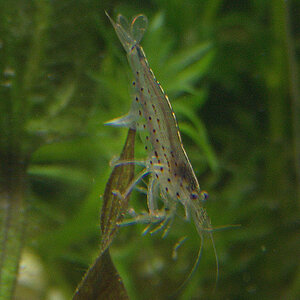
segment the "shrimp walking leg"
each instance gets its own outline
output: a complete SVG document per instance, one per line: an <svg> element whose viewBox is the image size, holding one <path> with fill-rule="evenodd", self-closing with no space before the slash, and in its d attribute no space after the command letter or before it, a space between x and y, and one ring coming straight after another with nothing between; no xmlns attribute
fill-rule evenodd
<svg viewBox="0 0 300 300"><path fill-rule="evenodd" d="M147 202L148 207L150 216L151 215L154 215L158 208L157 203L156 190L158 183L156 179L152 174L149 181L148 185Z"/></svg>
<svg viewBox="0 0 300 300"><path fill-rule="evenodd" d="M146 175L148 175L150 171L148 169L144 169L144 170L140 172L136 178L134 179L125 192L125 193L122 194L118 191L117 190L113 191L113 194L119 197L120 200L126 199L132 191L139 181L143 179Z"/></svg>

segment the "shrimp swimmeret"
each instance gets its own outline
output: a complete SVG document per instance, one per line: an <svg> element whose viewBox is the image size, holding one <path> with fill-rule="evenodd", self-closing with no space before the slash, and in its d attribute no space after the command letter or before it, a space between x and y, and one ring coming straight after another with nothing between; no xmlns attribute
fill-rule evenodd
<svg viewBox="0 0 300 300"><path fill-rule="evenodd" d="M135 93L130 112L121 118L115 119L107 123L109 125L129 127L140 130L144 136L145 142L145 148L148 152L148 157L145 161L146 167L128 189L128 194L145 175L150 175L148 186L147 198L149 213L149 221L163 220L164 225L174 217L177 203L181 203L184 207L186 218L189 219L191 215L201 238L201 244L196 262L192 270L195 269L200 259L202 249L203 233L208 233L212 241L216 259L218 277L218 260L212 234L214 230L202 202L208 197L206 192L201 190L197 179L183 146L175 115L168 98L150 68L140 43L147 26L147 19L143 14L135 17L130 25L123 16L119 15L116 23L108 16L127 54L127 57L135 78L134 85ZM158 212L157 198L154 191L159 187L165 208L165 215L163 216ZM120 195L121 198L127 195Z"/></svg>

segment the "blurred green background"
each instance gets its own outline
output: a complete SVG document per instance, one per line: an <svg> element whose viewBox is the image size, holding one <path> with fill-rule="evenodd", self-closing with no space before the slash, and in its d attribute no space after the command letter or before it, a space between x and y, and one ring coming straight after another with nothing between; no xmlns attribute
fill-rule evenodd
<svg viewBox="0 0 300 300"><path fill-rule="evenodd" d="M151 67L170 99L177 117L184 144L201 186L211 194L206 206L214 227L240 223L242 228L214 233L220 266L220 273L217 289L213 294L216 271L215 259L211 243L207 239L199 267L181 294L170 299L300 299L300 221L299 217L300 193L300 101L299 97L300 1L266 0L239 1L205 0L179 1L175 0L125 1L92 0L50 1L0 0L0 81L1 243L1 265L8 249L3 246L5 232L11 230L14 240L11 249L22 253L16 299L69 299L88 267L98 255L100 238L99 218L103 191L111 169L108 162L120 153L126 136L127 129L105 127L103 123L128 112L131 101L130 87L132 76L124 52L106 15L105 10L114 18L120 13L130 18L142 12L149 18L149 26L142 43ZM167 299L185 279L195 260L199 246L199 238L193 225L178 217L167 237L141 235L144 226L137 225L121 228L111 247L111 254L131 299ZM131 203L141 211L145 206L145 197L136 191ZM189 238L179 247L177 261L172 259L173 246L183 235ZM145 158L141 143L136 141L136 157ZM7 202L14 203L9 220L11 228L7 227Z"/></svg>

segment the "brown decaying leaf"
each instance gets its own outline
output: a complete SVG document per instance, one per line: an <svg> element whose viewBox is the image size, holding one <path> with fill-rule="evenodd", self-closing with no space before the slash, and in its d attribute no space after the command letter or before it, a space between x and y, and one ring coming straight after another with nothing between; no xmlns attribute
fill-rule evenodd
<svg viewBox="0 0 300 300"><path fill-rule="evenodd" d="M134 177L134 164L122 164L124 165L115 166L109 179L106 186L103 198L104 202L103 203L100 221L101 223L102 238L101 245L101 252L105 251L110 244L115 234L118 227L117 225L122 219L124 214L127 210L129 199L130 197L120 200L120 198L112 194L112 191L116 190L120 192L121 194L125 192L128 186L132 181ZM129 128L127 139L124 146L123 150L120 156L120 161L132 161L134 158L134 144L136 131Z"/></svg>
<svg viewBox="0 0 300 300"><path fill-rule="evenodd" d="M100 253L94 264L90 268L85 275L78 287L73 297L73 300L92 299L121 300L125 300L129 299L121 278L116 269L111 259L109 251L109 247L118 229L118 223L122 220L123 216L127 209L130 196L125 199L121 199L112 193L115 189L121 193L125 192L128 186L134 178L134 164L122 164L114 167L106 186L103 198L103 203L100 221L101 225L102 238L100 248ZM120 160L134 160L134 145L136 130L129 129L126 141L122 152L120 156Z"/></svg>

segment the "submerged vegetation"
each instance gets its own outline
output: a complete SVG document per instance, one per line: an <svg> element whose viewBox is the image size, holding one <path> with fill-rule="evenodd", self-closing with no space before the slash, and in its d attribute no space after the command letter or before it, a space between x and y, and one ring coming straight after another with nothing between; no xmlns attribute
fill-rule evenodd
<svg viewBox="0 0 300 300"><path fill-rule="evenodd" d="M47 1L2 0L0 4L0 263L0 298L9 299L14 289L17 298L44 299L59 292L66 300L71 297L86 271L103 249L114 239L109 251L130 299L167 299L187 276L196 257L199 241L196 230L182 218L184 211L180 212L166 238L162 240L160 235L140 235L145 226L141 224L121 228L117 233L109 225L114 221L102 215L101 230L108 240L101 243L100 210L105 197L104 190L112 170L109 161L120 154L127 133L126 129L104 127L103 123L128 111L131 101L130 82L132 78L124 53L105 15L105 9L114 17L119 13L129 17L142 13L149 18L149 28L142 43L152 69L168 95L176 114L185 147L201 186L208 190L210 195L206 205L214 227L229 224L242 224L241 229L218 232L214 235L220 266L219 282L213 295L216 269L213 250L210 243L205 242L203 255L198 268L185 288L173 298L182 299L296 299L300 297L299 239L300 187L299 29L297 25L300 7L297 1L187 1L122 1ZM129 204L140 212L146 209L146 196L134 191ZM143 144L136 140L135 158L145 159ZM176 251L177 261L172 258L173 246L185 236L189 236ZM17 285L15 280L20 258L21 262ZM114 176L124 176L120 171L113 171Z"/></svg>

